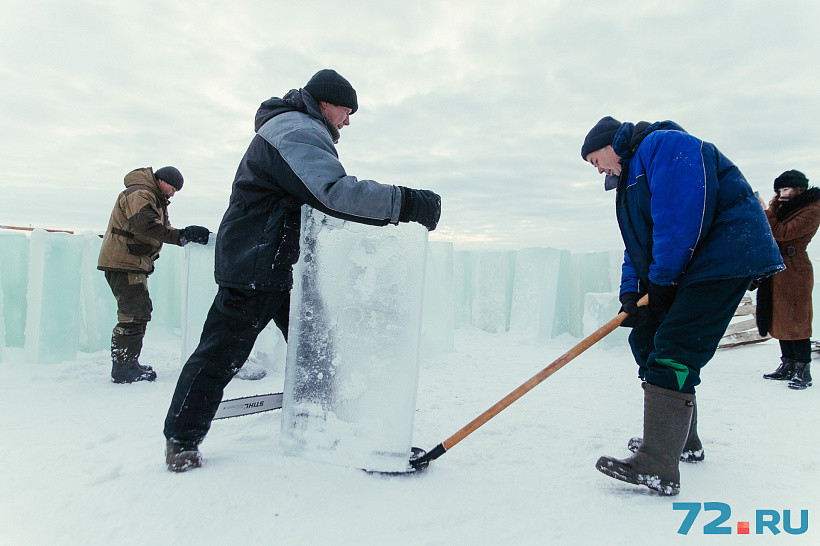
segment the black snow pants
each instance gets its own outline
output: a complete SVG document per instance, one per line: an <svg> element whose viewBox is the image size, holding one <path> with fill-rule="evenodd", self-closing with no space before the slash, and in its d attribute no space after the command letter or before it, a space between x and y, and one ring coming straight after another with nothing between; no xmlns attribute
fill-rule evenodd
<svg viewBox="0 0 820 546"><path fill-rule="evenodd" d="M199 344L182 369L165 421L164 434L167 439L185 446L197 446L206 435L223 396L223 390L246 361L260 332L273 320L287 340L290 291L257 291L220 287L207 316Z"/></svg>
<svg viewBox="0 0 820 546"><path fill-rule="evenodd" d="M660 323L651 318L637 325L629 336L629 342L635 359L639 367L639 378L651 384L685 393L694 394L696 385L700 383L700 370L712 357L752 279L748 278L732 278L723 280L694 283L682 286L678 291L670 309Z"/></svg>

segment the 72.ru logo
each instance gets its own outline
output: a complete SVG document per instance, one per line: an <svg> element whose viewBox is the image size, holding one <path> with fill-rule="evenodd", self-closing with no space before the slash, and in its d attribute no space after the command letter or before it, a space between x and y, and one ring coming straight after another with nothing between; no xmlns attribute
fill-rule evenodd
<svg viewBox="0 0 820 546"><path fill-rule="evenodd" d="M722 525L731 519L731 508L728 504L720 502L695 503L681 502L674 502L672 510L680 510L688 512L677 532L684 535L688 534L702 508L706 512L718 512L717 516L703 526L703 534L732 534L733 525ZM768 529L774 536L782 532L778 527L782 520L783 531L789 534L796 535L805 533L808 529L808 510L804 509L800 511L800 522L799 527L793 527L792 515L790 510L782 510L782 516L778 510L764 509L757 509L755 513L754 529L755 534L761 535ZM751 534L750 521L738 521L736 525L736 534Z"/></svg>

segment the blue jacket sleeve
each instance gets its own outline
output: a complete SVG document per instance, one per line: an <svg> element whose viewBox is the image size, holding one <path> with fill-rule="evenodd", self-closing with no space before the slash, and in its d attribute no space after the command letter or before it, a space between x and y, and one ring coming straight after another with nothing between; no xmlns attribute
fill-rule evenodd
<svg viewBox="0 0 820 546"><path fill-rule="evenodd" d="M678 284L703 234L707 204L707 180L702 152L702 141L685 133L677 131L657 131L646 138L639 148L638 153L646 175L651 195L651 215L653 223L653 237L652 262L649 269L649 280L660 285Z"/></svg>

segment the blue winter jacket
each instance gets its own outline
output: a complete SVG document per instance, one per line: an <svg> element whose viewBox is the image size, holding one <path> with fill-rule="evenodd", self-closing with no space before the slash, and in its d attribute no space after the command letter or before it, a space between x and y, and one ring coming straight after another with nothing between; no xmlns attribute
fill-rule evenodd
<svg viewBox="0 0 820 546"><path fill-rule="evenodd" d="M339 160L334 143L338 136L338 130L326 121L313 97L303 89L291 91L282 98L272 98L262 103L256 114L255 125L256 132L237 170L228 207L224 215L217 235L215 254L215 280L221 286L257 290L289 290L292 286L292 266L298 260L301 215L300 208L304 203L332 216L360 223L375 225L398 224L402 191L396 186L361 179L348 175Z"/></svg>
<svg viewBox="0 0 820 546"><path fill-rule="evenodd" d="M617 190L616 212L625 247L620 294L631 292L645 293L648 281L661 285L685 285L697 282L743 277L762 278L785 268L762 207L739 169L713 145L691 136L673 121L653 123L621 124L612 146L621 159L623 166Z"/></svg>

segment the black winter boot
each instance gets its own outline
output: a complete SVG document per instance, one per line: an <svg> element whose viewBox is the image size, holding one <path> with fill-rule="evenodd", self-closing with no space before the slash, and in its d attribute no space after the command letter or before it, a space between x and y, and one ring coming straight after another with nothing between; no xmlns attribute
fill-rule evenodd
<svg viewBox="0 0 820 546"><path fill-rule="evenodd" d="M689 431L695 398L695 394L689 394L644 383L644 430L643 441L637 453L624 460L604 456L597 461L596 468L603 473L616 479L638 485L643 485L663 495L677 495L680 490L679 460Z"/></svg>
<svg viewBox="0 0 820 546"><path fill-rule="evenodd" d="M111 375L113 383L130 383L138 381L154 381L157 376L155 371L149 366L140 365L138 361L142 346L145 329L145 324L119 323L113 330L111 345L112 367Z"/></svg>
<svg viewBox="0 0 820 546"><path fill-rule="evenodd" d="M705 459L705 455L702 444L698 436L697 429L697 403L695 399L693 405L692 420L690 424L689 431L680 459L682 462L693 463L700 462ZM642 438L638 437L632 437L628 443L628 449L635 454L639 449L642 443Z"/></svg>
<svg viewBox="0 0 820 546"><path fill-rule="evenodd" d="M184 472L202 466L202 458L197 446L186 446L171 440L166 440L166 463L168 470L175 472Z"/></svg>
<svg viewBox="0 0 820 546"><path fill-rule="evenodd" d="M810 373L810 362L797 362L795 372L792 380L788 385L789 388L797 390L802 390L812 385L812 379Z"/></svg>
<svg viewBox="0 0 820 546"><path fill-rule="evenodd" d="M763 378L774 380L790 380L794 375L796 362L789 358L781 357L781 363L775 371L768 374L764 374Z"/></svg>

